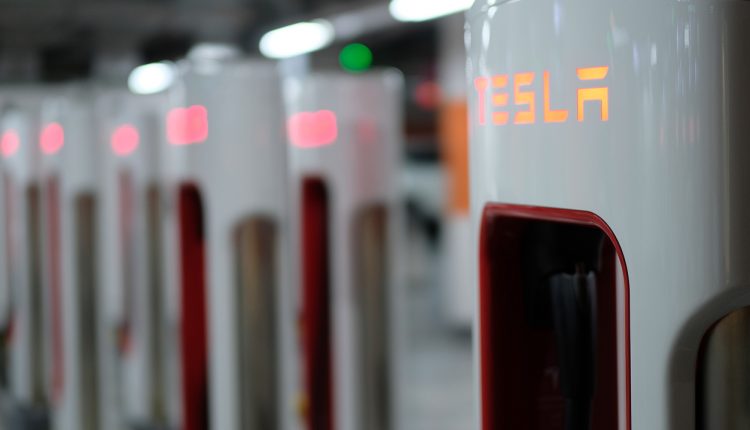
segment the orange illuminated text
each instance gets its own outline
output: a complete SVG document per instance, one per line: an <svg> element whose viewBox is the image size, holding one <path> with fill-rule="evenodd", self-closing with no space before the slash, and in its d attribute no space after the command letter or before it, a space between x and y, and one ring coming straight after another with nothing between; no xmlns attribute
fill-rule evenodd
<svg viewBox="0 0 750 430"><path fill-rule="evenodd" d="M570 120L569 111L561 100L552 100L550 88L552 81L549 70L539 74L532 72L521 72L513 74L499 74L491 76L481 76L474 79L474 89L477 95L476 118L479 125L490 124L500 126L512 124L517 125L527 125L539 122L548 123L563 123ZM609 120L609 88L605 84L609 69L608 66L577 68L576 75L578 79L576 93L575 116L578 122L586 121L585 108L590 105L589 110L598 108L600 121L605 122Z"/></svg>

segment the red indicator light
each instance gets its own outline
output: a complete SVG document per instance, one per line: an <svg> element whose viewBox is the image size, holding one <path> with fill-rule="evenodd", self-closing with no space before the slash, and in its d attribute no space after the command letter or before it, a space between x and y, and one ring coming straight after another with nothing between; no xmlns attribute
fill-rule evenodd
<svg viewBox="0 0 750 430"><path fill-rule="evenodd" d="M328 110L321 110L316 112L303 112L292 115L287 122L287 130L289 138L292 144L300 148L316 148L332 144L336 141L338 133L336 114L332 111Z"/></svg>
<svg viewBox="0 0 750 430"><path fill-rule="evenodd" d="M51 155L56 153L64 146L64 131L62 126L58 122L53 122L44 127L40 135L40 147L45 154Z"/></svg>
<svg viewBox="0 0 750 430"><path fill-rule="evenodd" d="M199 143L205 141L208 136L208 117L207 110L204 106L198 105L194 105L186 108L176 108L171 110L167 116L167 137L170 144L177 145L185 145Z"/></svg>
<svg viewBox="0 0 750 430"><path fill-rule="evenodd" d="M0 139L0 151L3 157L7 158L11 156L16 153L20 145L20 139L18 133L12 130L9 130L4 133Z"/></svg>
<svg viewBox="0 0 750 430"><path fill-rule="evenodd" d="M112 133L111 140L111 146L114 153L120 156L125 156L130 154L136 150L139 144L140 138L138 131L134 126L126 124L119 127Z"/></svg>

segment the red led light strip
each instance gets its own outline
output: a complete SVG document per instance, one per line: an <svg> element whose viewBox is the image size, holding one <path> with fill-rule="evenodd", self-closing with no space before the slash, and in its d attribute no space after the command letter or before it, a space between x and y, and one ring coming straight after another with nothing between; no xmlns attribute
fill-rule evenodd
<svg viewBox="0 0 750 430"><path fill-rule="evenodd" d="M317 148L333 144L336 140L338 136L338 129L336 113L327 109L314 112L302 112L292 115L287 122L287 131L291 144L300 148Z"/></svg>

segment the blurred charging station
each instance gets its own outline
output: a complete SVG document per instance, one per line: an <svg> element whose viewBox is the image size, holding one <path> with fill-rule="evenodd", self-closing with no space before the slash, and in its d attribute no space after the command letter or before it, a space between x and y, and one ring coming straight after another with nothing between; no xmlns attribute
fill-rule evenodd
<svg viewBox="0 0 750 430"><path fill-rule="evenodd" d="M743 2L647 2L590 1L567 3L547 0L536 2L476 2L468 15L472 208L479 272L477 332L481 428L487 430L526 428L551 429L739 429L748 426L747 400L750 285L750 209L746 187L750 184L748 134L748 47L750 4Z"/></svg>
<svg viewBox="0 0 750 430"><path fill-rule="evenodd" d="M49 429L50 400L47 385L46 339L48 334L41 274L42 264L41 222L39 177L40 173L40 153L37 143L39 124L39 113L42 97L52 89L26 87L12 90L4 89L0 114L0 141L2 176L3 209L2 216L3 243L0 247L4 265L3 276L6 288L4 295L8 304L3 308L4 316L3 342L7 352L7 368L6 373L10 408L8 419L9 429Z"/></svg>
<svg viewBox="0 0 750 430"><path fill-rule="evenodd" d="M293 428L298 409L294 329L291 295L296 271L289 260L291 239L287 221L288 182L283 103L276 65L270 63L204 56L194 53L181 67L180 80L172 91L172 108L166 116L167 153L172 211L177 220L179 275L179 300L181 356L182 429L220 428Z"/></svg>
<svg viewBox="0 0 750 430"><path fill-rule="evenodd" d="M99 413L99 368L97 332L99 290L96 286L98 253L96 224L98 204L96 197L97 178L96 147L96 125L92 99L93 89L85 86L72 86L63 88L57 96L44 98L38 142L41 153L41 206L45 215L42 221L44 258L43 271L50 334L48 338L50 371L49 385L55 430L91 430L100 428Z"/></svg>
<svg viewBox="0 0 750 430"><path fill-rule="evenodd" d="M351 429L380 430L397 428L399 371L402 327L400 269L401 213L398 207L397 174L401 136L399 103L402 91L402 78L397 72L383 71L354 76L343 74L316 74L288 84L289 113L287 127L291 148L292 189L300 240L300 263L302 280L299 290L301 366L305 383L305 428L312 430Z"/></svg>
<svg viewBox="0 0 750 430"><path fill-rule="evenodd" d="M102 382L103 424L107 429L124 425L134 429L163 429L167 424L167 374L166 345L165 290L163 283L161 212L161 196L157 173L160 146L166 144L163 122L168 100L164 93L146 96L136 96L123 89L103 90L97 99L99 171L98 192L102 210L98 211L100 260L101 310L100 349Z"/></svg>

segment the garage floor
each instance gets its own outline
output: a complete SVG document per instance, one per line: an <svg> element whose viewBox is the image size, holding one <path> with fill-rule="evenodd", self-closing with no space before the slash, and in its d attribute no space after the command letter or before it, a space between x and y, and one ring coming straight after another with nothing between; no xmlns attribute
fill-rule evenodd
<svg viewBox="0 0 750 430"><path fill-rule="evenodd" d="M415 430L460 430L476 428L473 418L475 408L474 401L471 334L468 328L463 330L447 327L440 318L439 291L435 286L437 279L430 283L424 282L413 283L409 293L409 313L407 350L404 381L403 416L404 429Z"/></svg>

